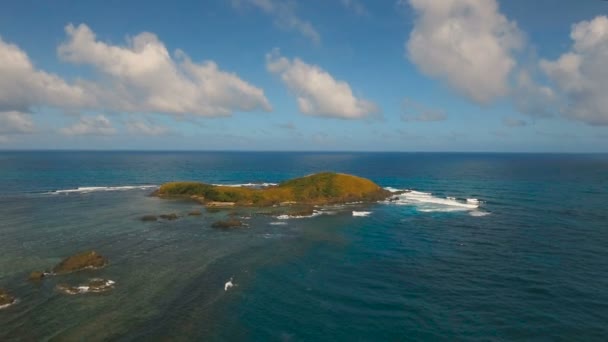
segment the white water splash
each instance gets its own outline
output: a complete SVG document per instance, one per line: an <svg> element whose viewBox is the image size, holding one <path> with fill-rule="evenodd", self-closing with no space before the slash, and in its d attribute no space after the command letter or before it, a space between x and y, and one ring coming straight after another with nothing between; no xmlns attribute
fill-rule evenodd
<svg viewBox="0 0 608 342"><path fill-rule="evenodd" d="M392 196L386 203L397 205L409 206L413 206L420 212L449 212L470 211L472 216L483 216L488 213L477 210L481 203L477 198L459 199L453 197L445 197L445 198L434 196L431 193L412 190L401 190L389 187L385 189L394 193L399 193Z"/></svg>
<svg viewBox="0 0 608 342"><path fill-rule="evenodd" d="M144 190L158 188L158 185L130 185L128 186L119 186L97 187L79 187L75 189L58 190L49 192L49 194L60 194L81 193L85 193L107 191L116 191L139 190Z"/></svg>

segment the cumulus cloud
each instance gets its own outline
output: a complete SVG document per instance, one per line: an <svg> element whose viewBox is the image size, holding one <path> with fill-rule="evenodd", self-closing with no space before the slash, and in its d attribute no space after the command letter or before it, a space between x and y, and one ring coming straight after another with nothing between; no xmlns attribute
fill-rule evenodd
<svg viewBox="0 0 608 342"><path fill-rule="evenodd" d="M401 120L405 122L436 122L443 121L447 120L447 114L442 110L431 108L409 99L405 99L402 104L402 109Z"/></svg>
<svg viewBox="0 0 608 342"><path fill-rule="evenodd" d="M592 125L608 125L608 96L606 96L608 87L608 69L606 65L608 58L608 16L599 16L590 21L583 21L574 25L570 36L573 41L573 45L570 50L562 55L556 61L541 60L540 64L541 68L564 96L567 101L563 112L569 118L582 121Z"/></svg>
<svg viewBox="0 0 608 342"><path fill-rule="evenodd" d="M113 126L109 119L103 115L98 115L96 116L83 116L76 122L70 126L61 129L60 132L65 135L112 135L116 133L116 130Z"/></svg>
<svg viewBox="0 0 608 342"><path fill-rule="evenodd" d="M480 104L487 104L509 92L509 75L516 66L516 60L512 54L523 46L523 35L515 24L501 14L496 0L409 0L417 15L414 27L406 44L407 56L425 75L442 80L459 93Z"/></svg>
<svg viewBox="0 0 608 342"><path fill-rule="evenodd" d="M282 0L232 0L233 7L240 8L246 5L253 6L261 10L268 15L273 16L277 26L285 30L296 31L316 44L320 43L321 39L320 35L311 23L298 17L296 13L295 2Z"/></svg>
<svg viewBox="0 0 608 342"><path fill-rule="evenodd" d="M352 11L356 14L361 16L365 16L369 14L368 10L367 9L362 3L357 0L340 0L341 4L346 8Z"/></svg>
<svg viewBox="0 0 608 342"><path fill-rule="evenodd" d="M31 118L28 114L16 111L7 111L3 112L0 112L0 134L4 134L8 135L13 134L27 134L35 132L35 125Z"/></svg>
<svg viewBox="0 0 608 342"><path fill-rule="evenodd" d="M553 89L549 87L537 84L526 71L520 71L517 78L517 81L512 91L512 97L516 109L521 113L540 118L552 117L557 110L558 99Z"/></svg>
<svg viewBox="0 0 608 342"><path fill-rule="evenodd" d="M276 50L266 56L268 71L280 77L283 82L296 97L299 109L303 114L348 119L360 119L379 112L378 108L374 103L364 99L358 98L354 95L350 86L347 82L338 80L318 66L308 64L297 58L291 60L280 55L280 51Z"/></svg>
<svg viewBox="0 0 608 342"><path fill-rule="evenodd" d="M68 25L65 29L69 39L58 47L58 54L62 59L69 62L90 65L110 80L110 85L95 89L96 95L107 109L128 112L149 112L171 114L193 114L203 116L227 116L235 111L272 110L262 90L240 79L236 74L222 71L214 61L206 61L199 64L194 62L183 52L178 50L172 57L165 46L154 34L145 32L129 39L126 46L111 45L97 40L95 35L88 26L82 24L78 26Z"/></svg>
<svg viewBox="0 0 608 342"><path fill-rule="evenodd" d="M527 126L527 122L523 120L510 117L508 117L503 119L503 124L508 127L523 127Z"/></svg>
<svg viewBox="0 0 608 342"><path fill-rule="evenodd" d="M168 127L156 124L149 120L130 120L124 123L129 133L156 136L168 134L170 130Z"/></svg>
<svg viewBox="0 0 608 342"><path fill-rule="evenodd" d="M14 111L27 112L38 106L54 106L64 108L73 108L92 104L93 100L80 85L70 84L58 76L38 69L33 64L26 53L17 46L6 42L0 36L0 111Z"/></svg>

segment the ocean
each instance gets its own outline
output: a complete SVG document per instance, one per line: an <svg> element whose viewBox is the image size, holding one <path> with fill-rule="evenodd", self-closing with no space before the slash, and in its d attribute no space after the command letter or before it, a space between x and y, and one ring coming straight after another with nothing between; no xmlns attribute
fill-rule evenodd
<svg viewBox="0 0 608 342"><path fill-rule="evenodd" d="M227 152L61 152L0 152L0 286L18 298L17 303L0 311L0 340L152 341L157 340L236 341L433 341L480 340L605 341L608 335L608 154L575 154ZM177 180L193 180L217 184L274 183L320 171L346 172L368 178L388 189L412 189L395 201L369 205L357 204L320 208L314 217L290 218L262 215L255 209L202 210L201 216L185 215L202 207L190 201L158 199L149 195L160 183ZM49 269L69 255L93 249L110 259L104 269L50 277L38 284L26 281L30 272ZM113 280L116 288L108 292L67 295L55 289L61 283L78 284L95 277ZM212 222L235 214L246 220L247 228L225 231L211 228ZM175 221L142 222L141 216L176 212L181 217ZM235 286L225 291L225 283L231 279Z"/></svg>

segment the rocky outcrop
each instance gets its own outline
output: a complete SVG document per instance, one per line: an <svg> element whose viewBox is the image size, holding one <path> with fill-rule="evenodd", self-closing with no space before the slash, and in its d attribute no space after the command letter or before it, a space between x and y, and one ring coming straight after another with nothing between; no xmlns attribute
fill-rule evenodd
<svg viewBox="0 0 608 342"><path fill-rule="evenodd" d="M241 228L246 226L243 222L233 218L230 219L221 221L214 222L212 225L212 228L221 229L228 229Z"/></svg>
<svg viewBox="0 0 608 342"><path fill-rule="evenodd" d="M35 272L31 272L28 278L29 281L36 282L42 281L42 279L48 274L44 272L34 271Z"/></svg>
<svg viewBox="0 0 608 342"><path fill-rule="evenodd" d="M6 291L2 289L0 289L0 309L6 308L7 307L15 303L16 301L17 300Z"/></svg>
<svg viewBox="0 0 608 342"><path fill-rule="evenodd" d="M98 269L106 266L108 262L106 258L94 251L87 251L69 257L65 259L60 263L52 269L52 273L60 275L79 271L87 269Z"/></svg>
<svg viewBox="0 0 608 342"><path fill-rule="evenodd" d="M153 215L145 215L141 217L140 220L144 222L154 222L158 220L157 216Z"/></svg>
<svg viewBox="0 0 608 342"><path fill-rule="evenodd" d="M178 219L178 215L174 213L170 213L172 214L163 214L159 216L160 219L167 220L174 220Z"/></svg>

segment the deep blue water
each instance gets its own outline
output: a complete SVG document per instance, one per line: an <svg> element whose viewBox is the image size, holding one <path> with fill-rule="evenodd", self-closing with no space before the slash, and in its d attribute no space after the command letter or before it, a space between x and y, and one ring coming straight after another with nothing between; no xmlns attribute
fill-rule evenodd
<svg viewBox="0 0 608 342"><path fill-rule="evenodd" d="M523 340L604 341L608 334L608 155L385 153L251 153L229 152L0 152L0 285L19 298L18 303L0 311L0 340L229 340L282 341ZM213 183L279 182L286 179L326 170L350 173L366 177L385 187L420 191L396 202L319 209L324 215L308 218L283 220L248 209L205 211L195 218L184 214L200 207L195 203L150 198L151 187L123 190L62 192L84 187L151 186L174 180L196 180ZM70 254L93 248L109 258L111 264L105 269L49 278L37 285L25 280L31 271L48 269ZM60 283L78 284L93 276L116 280L116 289L102 294L64 295L54 288ZM211 223L233 212L247 218L248 228L232 231L212 230ZM140 222L141 215L174 212L182 216L176 221ZM224 292L224 283L232 277L237 286ZM353 217L352 211L371 211L368 217Z"/></svg>

